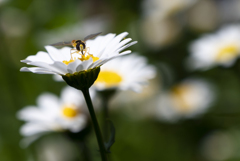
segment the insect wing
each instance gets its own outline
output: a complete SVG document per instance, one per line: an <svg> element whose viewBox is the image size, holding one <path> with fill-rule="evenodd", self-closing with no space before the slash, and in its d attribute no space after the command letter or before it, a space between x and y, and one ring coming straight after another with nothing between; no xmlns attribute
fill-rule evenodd
<svg viewBox="0 0 240 161"><path fill-rule="evenodd" d="M100 33L91 34L85 37L84 40L85 41L93 38L97 36L103 32L98 32Z"/></svg>
<svg viewBox="0 0 240 161"><path fill-rule="evenodd" d="M49 45L53 46L67 46L72 45L71 42L72 41L67 41L69 42L60 42L52 44Z"/></svg>

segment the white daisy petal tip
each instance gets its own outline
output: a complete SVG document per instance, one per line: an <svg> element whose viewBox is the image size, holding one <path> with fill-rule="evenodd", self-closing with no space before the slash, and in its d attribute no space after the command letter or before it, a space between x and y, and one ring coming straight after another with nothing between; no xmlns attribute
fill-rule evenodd
<svg viewBox="0 0 240 161"><path fill-rule="evenodd" d="M19 70L22 72L30 72L30 71L27 67L23 67Z"/></svg>

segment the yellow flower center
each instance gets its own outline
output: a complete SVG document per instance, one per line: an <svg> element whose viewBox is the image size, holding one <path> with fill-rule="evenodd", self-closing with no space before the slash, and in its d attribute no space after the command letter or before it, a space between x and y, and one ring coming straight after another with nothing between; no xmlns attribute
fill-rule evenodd
<svg viewBox="0 0 240 161"><path fill-rule="evenodd" d="M64 60L63 63L67 65L70 63L75 61L75 58L73 61L72 59L68 61L66 60Z"/></svg>
<svg viewBox="0 0 240 161"><path fill-rule="evenodd" d="M73 118L77 116L79 112L76 108L73 108L76 106L72 105L65 105L62 110L63 115L68 118Z"/></svg>
<svg viewBox="0 0 240 161"><path fill-rule="evenodd" d="M229 45L221 48L220 49L216 57L216 61L221 62L229 61L235 58L239 54L239 50L237 46L238 45L232 44Z"/></svg>
<svg viewBox="0 0 240 161"><path fill-rule="evenodd" d="M72 53L71 54L71 58L68 62L68 60L64 60L63 63L67 65L72 62L73 62L77 59L82 60L80 61L85 61L91 58L92 58L94 63L96 61L100 59L98 57L94 57L93 55L89 53L89 48L87 48L83 50L84 54L83 55L80 51L76 51ZM73 54L77 54L81 56L79 57L76 58L75 56L73 59Z"/></svg>
<svg viewBox="0 0 240 161"><path fill-rule="evenodd" d="M188 97L188 93L190 93L192 87L187 85L181 85L174 87L171 91L172 99L174 104L174 108L175 106L179 112L186 113L190 111L193 107L194 106L192 102L190 101Z"/></svg>
<svg viewBox="0 0 240 161"><path fill-rule="evenodd" d="M94 63L96 61L100 59L97 57L95 57L91 54L87 54L89 55L84 54L84 56L83 54L81 58L78 58L82 61L88 60L88 59L92 58Z"/></svg>
<svg viewBox="0 0 240 161"><path fill-rule="evenodd" d="M100 83L104 84L107 87L111 87L116 86L120 83L122 82L122 78L118 73L111 71L100 71L100 72L96 81L95 80L95 84Z"/></svg>

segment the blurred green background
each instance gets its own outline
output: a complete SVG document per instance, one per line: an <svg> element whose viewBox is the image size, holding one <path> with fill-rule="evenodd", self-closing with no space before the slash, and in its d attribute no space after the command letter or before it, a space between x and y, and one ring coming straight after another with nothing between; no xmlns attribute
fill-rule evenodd
<svg viewBox="0 0 240 161"><path fill-rule="evenodd" d="M19 143L22 138L19 133L19 128L24 123L16 119L16 113L26 105L35 105L37 96L46 91L59 95L61 90L66 84L62 82L54 82L51 75L39 75L31 73L20 73L20 68L26 65L19 62L29 55L33 55L40 51L45 51L44 45L67 40L80 39L89 34L102 31L104 35L111 32L118 34L125 31L130 32L129 37L140 42L130 49L146 57L152 65L156 66L158 72L156 78L150 82L149 87L145 88L143 94L121 92L114 99L110 106L118 106L111 111L111 117L116 129L116 142L112 148L111 160L116 161L124 160L151 161L191 161L218 160L235 161L240 160L240 64L238 60L232 68L215 67L206 71L191 72L185 67L184 62L189 54L188 47L190 43L204 33L214 32L223 25L240 22L240 4L238 0L156 0L161 2L160 9L153 5L154 0L147 1L129 0L6 0L0 0L0 103L0 161L57 161L71 160L67 157L59 158L55 157L63 151L68 155L78 155L78 149L61 134L53 134L43 137L26 149L20 147ZM152 100L158 96L162 89L166 89L178 82L189 77L200 77L208 80L216 87L216 100L210 109L200 117L189 119L184 119L177 122L165 122L146 114L147 109L151 110L156 104ZM94 134L89 137L89 144L95 160L100 160ZM205 146L206 140L212 138L212 142ZM139 98L149 102L142 105ZM129 99L130 94L133 98Z"/></svg>

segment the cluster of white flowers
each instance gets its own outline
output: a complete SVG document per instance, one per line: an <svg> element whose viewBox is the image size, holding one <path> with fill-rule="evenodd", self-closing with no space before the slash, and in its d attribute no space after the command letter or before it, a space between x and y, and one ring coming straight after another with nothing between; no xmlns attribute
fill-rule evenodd
<svg viewBox="0 0 240 161"><path fill-rule="evenodd" d="M128 33L125 32L117 36L114 34L110 34L103 36L98 36L95 40L86 40L86 49L83 54L76 53L71 54L71 47L65 47L61 49L58 49L52 46L45 46L48 53L44 52L38 52L36 55L28 56L23 62L29 65L34 65L38 67L24 67L20 70L40 74L49 74L60 75L73 74L80 71L85 71L101 66L101 70L97 79L95 82L93 89L100 90L116 89L125 90L130 89L139 92L144 84L147 84L148 79L153 78L156 74L156 69L152 66L147 64L146 58L134 54L115 59L109 62L108 61L114 58L130 53L131 51L120 52L126 48L136 43L136 42L129 43L132 38L128 38L121 41ZM37 106L28 106L18 112L18 118L28 122L22 126L21 133L25 136L32 136L34 135L52 131L61 131L68 130L72 132L79 132L84 128L88 120L88 116L82 94L77 90L71 87L66 87L62 92L60 98L52 94L46 93L40 95L37 102Z"/></svg>
<svg viewBox="0 0 240 161"><path fill-rule="evenodd" d="M71 54L71 47L65 47L60 49L50 46L46 46L47 52L39 52L35 55L27 57L23 62L29 65L34 65L38 67L24 67L20 70L30 72L41 74L51 74L63 76L67 74L73 74L80 71L86 71L101 66L101 70L94 84L92 89L100 91L111 89L128 90L130 89L137 92L141 91L142 85L147 84L148 80L156 77L156 69L152 66L147 64L146 58L138 55L137 53L128 55L131 51L122 51L137 42L130 42L132 38L122 39L129 34L125 32L117 36L114 34L108 34L104 36L99 36L93 40L86 40L86 49L83 54L75 53ZM62 92L60 100L53 94L44 94L40 95L37 102L37 106L28 106L19 112L18 117L27 122L21 129L21 133L26 136L52 131L57 131L68 130L72 132L78 132L85 127L88 117L82 95L75 89L67 87ZM168 91L163 92L158 99L158 105L156 114L160 119L173 121L182 118L191 118L205 112L210 106L214 99L214 91L211 85L205 81L197 79L189 79L173 87ZM219 64L224 66L228 66L232 64L240 54L240 31L238 25L234 25L223 28L216 34L206 35L192 43L190 47L191 55L189 59L193 68L207 68ZM116 58L123 55L127 55L120 58Z"/></svg>

